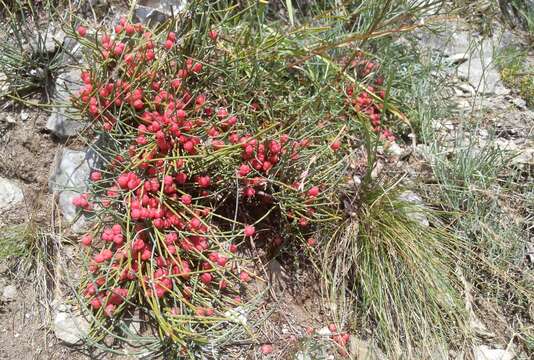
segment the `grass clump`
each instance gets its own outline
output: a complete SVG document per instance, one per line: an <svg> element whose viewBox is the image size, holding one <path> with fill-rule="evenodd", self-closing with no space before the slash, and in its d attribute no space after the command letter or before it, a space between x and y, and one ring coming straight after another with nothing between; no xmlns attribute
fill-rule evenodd
<svg viewBox="0 0 534 360"><path fill-rule="evenodd" d="M0 1L0 12L5 17L0 25L2 32L0 46L0 72L6 77L1 80L2 90L0 97L6 99L23 100L37 95L46 102L50 101L54 88L55 80L70 59L65 48L58 42L63 40L54 38L57 34L52 32L52 14L55 14L55 8L48 2L41 4L46 10L39 8L31 1L16 0L14 5L4 1ZM48 14L44 19L40 17L43 10Z"/></svg>
<svg viewBox="0 0 534 360"><path fill-rule="evenodd" d="M384 183L372 188L363 188L358 194L348 193L351 198L357 197L358 207L351 216L335 230L335 236L325 240L323 269L332 269L331 273L326 273L329 294L336 302L344 305L337 315L340 323L347 323L356 329L362 326L373 329L372 338L393 358L429 356L438 344L454 344L469 337L461 285L457 273L467 261L463 241L448 233L439 220L431 215L430 211L407 202L400 197L402 188L397 185ZM414 213L424 213L431 221L432 226L426 226L410 217Z"/></svg>

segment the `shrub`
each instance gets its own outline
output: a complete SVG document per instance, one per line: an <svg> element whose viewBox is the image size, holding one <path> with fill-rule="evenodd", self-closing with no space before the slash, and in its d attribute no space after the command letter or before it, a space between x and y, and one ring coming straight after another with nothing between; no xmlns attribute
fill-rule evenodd
<svg viewBox="0 0 534 360"><path fill-rule="evenodd" d="M350 73L361 78L357 83L352 76L351 86L333 82L340 71L327 62L306 64L300 69L290 69L292 57L283 55L284 48L292 56L300 47L299 40L264 29L257 35L243 24L229 29L218 29L204 26L188 33L161 28L155 32L122 19L111 32L97 31L80 26L76 31L89 56L90 68L82 72L83 87L71 102L89 121L96 135L102 166L91 173L91 191L75 199L75 204L96 221L93 229L79 240L85 248L87 274L81 288L85 303L95 316L94 338L98 340L110 332L120 335L119 320L139 310L154 323L160 341L172 341L177 352L191 354L205 344L230 340L221 334L229 330L229 311L243 304L241 285L256 277L238 254L238 247L251 241L271 243L280 238L308 240L321 225L344 217L337 186L343 182L346 165L344 159L358 139L363 120L374 134L390 139L394 136L384 128L385 114L381 79L373 76L380 66L360 55L348 66ZM322 79L316 76L316 70L323 71Z"/></svg>

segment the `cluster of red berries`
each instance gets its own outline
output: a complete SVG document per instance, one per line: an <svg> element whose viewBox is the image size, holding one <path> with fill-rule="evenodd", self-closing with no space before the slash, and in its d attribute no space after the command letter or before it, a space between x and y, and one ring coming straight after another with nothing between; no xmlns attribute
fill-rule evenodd
<svg viewBox="0 0 534 360"><path fill-rule="evenodd" d="M257 238L258 232L252 223L264 215L247 216L249 225L230 220L217 212L220 201L230 195L244 198L249 205L275 202L273 183L296 194L300 208L294 213L288 210L288 218L293 219L301 229L308 229L316 211L315 205L323 194L320 185L295 181L304 171L283 172L283 163L298 160L301 151L313 145L309 139L291 139L290 135L281 131L263 132L247 123L244 113L233 108L202 82L209 74L208 62L215 56L214 45L218 40L217 32L209 31L211 53L204 54L202 61L183 55L174 32L165 33L163 40L139 24L131 24L122 18L112 34L102 33L91 50L98 61L81 75L84 85L72 102L82 114L93 121L94 129L114 143L103 156L107 165L91 173L91 195L83 194L73 202L84 211L94 213L102 222L80 240L89 255L88 276L83 291L89 305L96 313L105 317L117 316L129 307L149 305L154 313L174 318L188 315L187 326L192 327L191 317L203 319L240 303L237 284L250 282L255 276L236 258L237 244L242 238ZM342 146L339 138L329 145L334 153ZM78 36L87 37L87 29L78 27ZM259 105L253 102L250 111L258 111ZM236 182L240 189L235 192Z"/></svg>
<svg viewBox="0 0 534 360"><path fill-rule="evenodd" d="M357 78L367 79L371 78L372 84L367 86L356 89L353 85L348 85L346 89L347 104L353 108L356 112L365 114L368 118L374 132L380 135L383 140L394 141L395 137L393 133L384 126L382 119L384 117L383 110L383 102L386 96L385 90L381 89L385 80L379 74L380 65L376 63L366 59L363 53L359 52L354 60L350 64L350 68L354 69Z"/></svg>

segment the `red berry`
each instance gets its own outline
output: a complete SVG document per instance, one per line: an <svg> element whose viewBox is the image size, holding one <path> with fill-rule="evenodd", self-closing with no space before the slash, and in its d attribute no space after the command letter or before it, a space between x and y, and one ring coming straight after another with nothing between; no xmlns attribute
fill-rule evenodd
<svg viewBox="0 0 534 360"><path fill-rule="evenodd" d="M239 275L239 279L240 277L241 281L245 282L249 282L251 279L250 274L249 276L248 272L242 271Z"/></svg>
<svg viewBox="0 0 534 360"><path fill-rule="evenodd" d="M135 28L132 24L129 24L125 25L125 32L129 35L131 35L135 33Z"/></svg>
<svg viewBox="0 0 534 360"><path fill-rule="evenodd" d="M242 164L239 169L239 175L244 177L245 176L249 174L251 170L249 166L245 164Z"/></svg>
<svg viewBox="0 0 534 360"><path fill-rule="evenodd" d="M174 42L170 40L166 40L165 45L164 43L164 47L168 50L169 50L173 47L174 43Z"/></svg>
<svg viewBox="0 0 534 360"><path fill-rule="evenodd" d="M198 185L202 188L206 188L210 186L211 182L211 180L209 176L200 176L197 181Z"/></svg>
<svg viewBox="0 0 534 360"><path fill-rule="evenodd" d="M204 274L200 275L200 280L205 284L207 284L211 282L213 278L213 276L209 273L202 273Z"/></svg>
<svg viewBox="0 0 534 360"><path fill-rule="evenodd" d="M90 176L90 179L93 181L98 181L102 179L102 175L101 173L97 171L93 171Z"/></svg>
<svg viewBox="0 0 534 360"><path fill-rule="evenodd" d="M208 34L208 35L211 39L212 41L216 41L218 37L218 32L214 30L210 30Z"/></svg>
<svg viewBox="0 0 534 360"><path fill-rule="evenodd" d="M138 99L133 102L133 106L136 110L140 110L144 108L144 104L142 100Z"/></svg>
<svg viewBox="0 0 534 360"><path fill-rule="evenodd" d="M266 355L269 354L273 352L273 348L271 344L264 344L261 346L261 350L262 354Z"/></svg>
<svg viewBox="0 0 534 360"><path fill-rule="evenodd" d="M341 144L339 140L336 140L331 143L330 147L334 152L338 150L340 148Z"/></svg>
<svg viewBox="0 0 534 360"><path fill-rule="evenodd" d="M319 195L320 191L318 187L316 186L313 187L308 190L308 195L311 197L317 197L315 196Z"/></svg>
<svg viewBox="0 0 534 360"><path fill-rule="evenodd" d="M185 205L190 205L192 203L192 199L191 195L187 194L183 194L180 199L181 199L181 202Z"/></svg>
<svg viewBox="0 0 534 360"><path fill-rule="evenodd" d="M192 68L192 72L195 73L200 73L202 71L203 65L200 63L195 63Z"/></svg>
<svg viewBox="0 0 534 360"><path fill-rule="evenodd" d="M255 227L251 225L246 225L244 229L244 235L247 237L252 237L255 233Z"/></svg>
<svg viewBox="0 0 534 360"><path fill-rule="evenodd" d="M90 246L92 242L92 238L91 235L87 234L81 238L81 243L85 246Z"/></svg>
<svg viewBox="0 0 534 360"><path fill-rule="evenodd" d="M83 26L80 25L77 29L78 34L82 37L85 37L87 32L87 29Z"/></svg>

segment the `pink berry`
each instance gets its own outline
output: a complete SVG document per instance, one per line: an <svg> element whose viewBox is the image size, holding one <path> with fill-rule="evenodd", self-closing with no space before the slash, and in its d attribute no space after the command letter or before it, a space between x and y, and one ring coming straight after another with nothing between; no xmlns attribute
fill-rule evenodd
<svg viewBox="0 0 534 360"><path fill-rule="evenodd" d="M266 355L269 354L273 352L273 348L271 344L264 344L261 346L261 350L262 354Z"/></svg>
<svg viewBox="0 0 534 360"><path fill-rule="evenodd" d="M82 37L85 37L87 32L87 29L83 26L80 25L77 29L78 34Z"/></svg>
<svg viewBox="0 0 534 360"><path fill-rule="evenodd" d="M310 188L308 192L308 195L311 197L315 197L319 195L320 191L318 187L317 186L313 186L315 187Z"/></svg>
<svg viewBox="0 0 534 360"><path fill-rule="evenodd" d="M244 235L247 237L252 237L255 233L255 227L251 225L246 225L244 229Z"/></svg>

